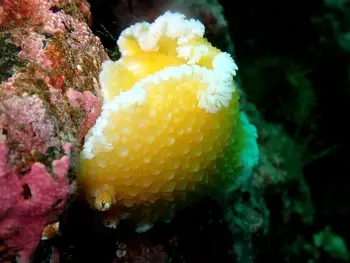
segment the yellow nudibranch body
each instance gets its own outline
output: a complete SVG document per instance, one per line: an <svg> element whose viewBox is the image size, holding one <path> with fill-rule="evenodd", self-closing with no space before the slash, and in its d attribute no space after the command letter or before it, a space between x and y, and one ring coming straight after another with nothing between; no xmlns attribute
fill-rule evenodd
<svg viewBox="0 0 350 263"><path fill-rule="evenodd" d="M205 28L198 20L188 19L182 14L167 12L152 23L137 23L122 31L117 43L122 57L117 61L104 61L100 75L100 84L104 101L101 115L86 137L81 155L80 170L80 186L88 202L95 208L105 213L106 222L113 225L121 218L130 218L141 228L146 228L159 220L170 220L176 211L204 195L223 192L241 178L249 174L258 160L257 136L255 127L250 124L244 114L240 112L239 93L234 80L238 68L230 55L215 48L203 37Z"/></svg>

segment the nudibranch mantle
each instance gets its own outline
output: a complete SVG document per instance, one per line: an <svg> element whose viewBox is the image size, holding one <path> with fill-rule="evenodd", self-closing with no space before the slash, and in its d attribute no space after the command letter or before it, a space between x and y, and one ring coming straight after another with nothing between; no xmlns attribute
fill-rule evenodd
<svg viewBox="0 0 350 263"><path fill-rule="evenodd" d="M249 175L259 158L256 129L240 111L239 96L234 77L238 68L230 54L221 51L214 47L203 37L205 29L202 23L178 13L167 12L152 23L137 23L124 30L117 41L122 57L117 61L104 61L100 75L100 84L103 96L102 113L86 137L81 155L80 186L88 201L91 205L105 214L106 222L114 225L122 218L128 218L135 221L142 229L158 220L169 220L177 210L206 194L224 190L241 178Z"/></svg>

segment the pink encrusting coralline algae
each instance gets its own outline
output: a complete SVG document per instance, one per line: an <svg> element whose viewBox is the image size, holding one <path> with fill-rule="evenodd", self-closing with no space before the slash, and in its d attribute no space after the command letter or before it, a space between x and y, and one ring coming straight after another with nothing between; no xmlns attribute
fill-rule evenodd
<svg viewBox="0 0 350 263"><path fill-rule="evenodd" d="M88 25L91 16L88 4L82 0L0 0L0 61L1 65L0 80L0 263L16 257L18 262L30 262L41 239L44 235L47 227L52 225L56 227L61 215L69 202L69 198L74 192L75 157L82 139L94 123L100 112L98 75L102 61L108 58L100 41L91 31Z"/></svg>
<svg viewBox="0 0 350 263"><path fill-rule="evenodd" d="M1 205L0 210L0 238L6 241L6 246L19 249L19 261L26 262L31 256L40 240L44 227L53 220L57 220L57 216L62 212L67 202L67 198L70 191L70 186L68 182L67 175L70 164L69 158L66 156L52 162L52 172L56 175L55 179L50 173L46 171L44 164L36 162L32 165L30 171L21 178L12 170L7 159L9 149L2 140L0 143L0 200Z"/></svg>

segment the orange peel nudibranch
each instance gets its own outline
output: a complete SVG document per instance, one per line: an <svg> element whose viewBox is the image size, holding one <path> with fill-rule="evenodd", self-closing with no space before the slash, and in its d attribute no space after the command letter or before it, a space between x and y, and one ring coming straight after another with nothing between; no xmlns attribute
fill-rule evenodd
<svg viewBox="0 0 350 263"><path fill-rule="evenodd" d="M205 27L199 20L188 19L182 14L167 12L152 23L141 22L131 26L122 32L117 42L121 55L119 61L104 61L99 78L103 100L102 113L86 137L81 155L80 170L80 185L92 207L104 212L104 216L117 224L120 216L128 214L128 219L133 220L141 231L145 231L158 220L169 221L176 211L205 195L215 192L224 192L227 187L237 182L237 178L242 174L249 175L258 158L257 134L255 129L240 110L239 95L238 88L234 78L238 69L231 55L212 46L204 37Z"/></svg>

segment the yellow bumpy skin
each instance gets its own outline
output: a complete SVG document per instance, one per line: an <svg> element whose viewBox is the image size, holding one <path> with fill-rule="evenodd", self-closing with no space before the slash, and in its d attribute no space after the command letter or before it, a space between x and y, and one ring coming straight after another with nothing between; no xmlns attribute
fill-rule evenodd
<svg viewBox="0 0 350 263"><path fill-rule="evenodd" d="M205 28L199 21L186 19L182 14L167 12L152 23L138 23L124 30L117 43L122 56L117 62L107 61L103 63L100 81L104 102L101 115L87 136L81 155L80 185L87 199L93 207L105 213L106 218L116 222L120 218L128 218L145 227L158 220L169 220L175 211L197 198L234 184L239 174L255 165L257 158L256 132L244 116L240 113L239 96L233 77L236 73L237 67L230 55L215 48L203 37Z"/></svg>

